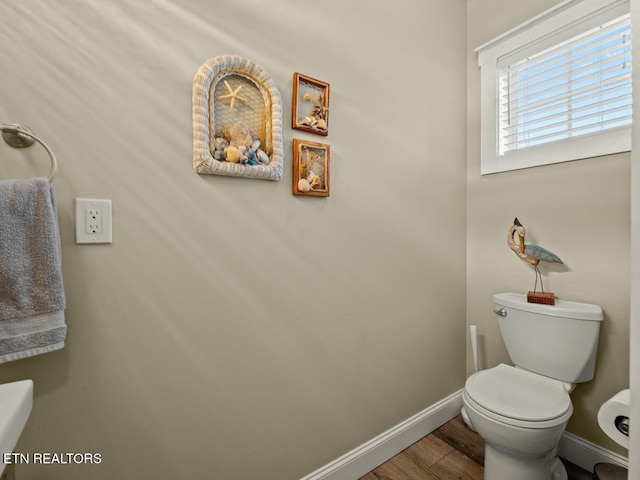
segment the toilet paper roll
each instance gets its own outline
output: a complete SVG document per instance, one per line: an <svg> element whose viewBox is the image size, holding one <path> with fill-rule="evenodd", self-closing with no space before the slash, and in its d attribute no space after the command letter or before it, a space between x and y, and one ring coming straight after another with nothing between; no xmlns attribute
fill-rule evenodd
<svg viewBox="0 0 640 480"><path fill-rule="evenodd" d="M628 434L628 423L630 408L630 390L626 389L619 392L603 404L599 410L597 418L601 429L612 439L622 446L628 449L629 443L629 437L622 432L626 431Z"/></svg>

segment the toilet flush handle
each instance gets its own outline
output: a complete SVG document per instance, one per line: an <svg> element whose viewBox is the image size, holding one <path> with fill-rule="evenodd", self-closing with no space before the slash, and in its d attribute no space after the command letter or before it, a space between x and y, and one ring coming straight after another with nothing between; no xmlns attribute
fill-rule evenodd
<svg viewBox="0 0 640 480"><path fill-rule="evenodd" d="M506 317L507 316L507 312L505 308L499 308L494 307L493 310L494 313L502 317Z"/></svg>

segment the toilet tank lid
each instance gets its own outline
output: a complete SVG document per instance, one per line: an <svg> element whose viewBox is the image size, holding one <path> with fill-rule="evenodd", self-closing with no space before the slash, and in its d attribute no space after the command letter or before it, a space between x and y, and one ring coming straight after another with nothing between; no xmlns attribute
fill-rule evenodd
<svg viewBox="0 0 640 480"><path fill-rule="evenodd" d="M603 321L603 313L602 308L598 305L555 299L555 305L528 303L526 295L510 292L497 294L493 295L493 302L499 306L513 308L519 310L551 316L595 321Z"/></svg>

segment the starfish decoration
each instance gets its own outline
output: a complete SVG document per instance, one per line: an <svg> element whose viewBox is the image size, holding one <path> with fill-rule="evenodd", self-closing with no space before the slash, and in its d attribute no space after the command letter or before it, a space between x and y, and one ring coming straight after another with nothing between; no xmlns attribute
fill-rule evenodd
<svg viewBox="0 0 640 480"><path fill-rule="evenodd" d="M238 86L234 91L225 79L224 82L226 86L229 93L218 97L220 99L225 99L230 98L230 110L233 110L235 99L245 102L248 100L238 95L238 92L242 89L242 85Z"/></svg>

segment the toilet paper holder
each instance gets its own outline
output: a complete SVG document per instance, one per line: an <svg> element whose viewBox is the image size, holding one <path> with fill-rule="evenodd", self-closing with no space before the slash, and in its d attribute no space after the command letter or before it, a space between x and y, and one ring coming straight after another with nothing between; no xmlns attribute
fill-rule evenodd
<svg viewBox="0 0 640 480"><path fill-rule="evenodd" d="M614 423L616 427L619 432L626 436L629 436L629 417L623 416L617 416L615 419Z"/></svg>

